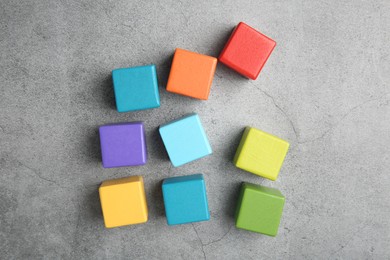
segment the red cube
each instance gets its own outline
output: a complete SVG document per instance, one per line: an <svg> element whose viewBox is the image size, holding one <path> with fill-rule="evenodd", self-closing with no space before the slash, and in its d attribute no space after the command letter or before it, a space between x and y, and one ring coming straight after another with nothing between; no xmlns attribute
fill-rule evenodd
<svg viewBox="0 0 390 260"><path fill-rule="evenodd" d="M276 45L275 41L257 31L241 21L234 30L219 57L219 61L246 77L255 80L258 76L262 68Z"/></svg>

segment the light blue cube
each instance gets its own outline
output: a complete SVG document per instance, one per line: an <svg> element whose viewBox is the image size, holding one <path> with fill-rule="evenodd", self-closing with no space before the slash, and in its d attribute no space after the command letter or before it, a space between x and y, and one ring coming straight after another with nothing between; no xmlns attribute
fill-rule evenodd
<svg viewBox="0 0 390 260"><path fill-rule="evenodd" d="M148 66L143 66L128 68L124 68L113 70L112 73L113 82L117 111L120 112L125 112L155 108L160 107L160 100L158 88L156 69L155 65L146 65Z"/></svg>
<svg viewBox="0 0 390 260"><path fill-rule="evenodd" d="M202 174L196 174L194 175L184 176L168 178L163 181L162 188L164 202L167 221L168 225L173 225L189 223L209 220L210 218L205 183L204 179Z"/></svg>
<svg viewBox="0 0 390 260"><path fill-rule="evenodd" d="M177 167L187 163L211 154L212 150L198 115L194 113L160 126L159 131L170 159L174 167Z"/></svg>

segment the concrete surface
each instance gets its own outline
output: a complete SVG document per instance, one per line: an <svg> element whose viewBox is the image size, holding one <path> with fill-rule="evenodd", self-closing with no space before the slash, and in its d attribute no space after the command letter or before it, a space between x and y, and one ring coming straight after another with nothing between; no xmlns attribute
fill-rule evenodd
<svg viewBox="0 0 390 260"><path fill-rule="evenodd" d="M160 1L23 1L1 0L0 6L0 254L2 259L303 259L390 259L390 49L390 1L253 1L174 1L170 2ZM220 64L217 69L209 101L204 102L168 93L164 90L174 48L179 47L215 56L220 52L232 29L240 21L244 21L276 40L278 44L257 81L248 81ZM139 174L145 177L150 220L147 224L111 229L104 229L97 189L102 180ZM239 185L243 180L279 188L287 199L278 236L274 238L235 229L233 215ZM211 215L209 222L171 227L166 226L160 184L164 177L204 172L207 185ZM290 140L291 147L278 180L273 182L236 169L231 162L241 134L248 124ZM106 123L145 120L150 160L145 167L102 169L97 132L98 126ZM111 69L152 63L158 67L162 108L147 111L121 114L116 112L110 75ZM179 168L172 168L157 131L159 125L189 112L199 112L214 151L213 155Z"/></svg>

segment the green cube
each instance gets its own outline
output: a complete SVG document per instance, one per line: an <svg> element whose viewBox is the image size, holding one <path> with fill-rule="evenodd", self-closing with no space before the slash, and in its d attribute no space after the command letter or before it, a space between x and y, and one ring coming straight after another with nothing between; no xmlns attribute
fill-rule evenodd
<svg viewBox="0 0 390 260"><path fill-rule="evenodd" d="M285 201L284 197L279 190L249 183L242 183L236 211L236 227L239 228L272 236L276 236L280 222Z"/></svg>

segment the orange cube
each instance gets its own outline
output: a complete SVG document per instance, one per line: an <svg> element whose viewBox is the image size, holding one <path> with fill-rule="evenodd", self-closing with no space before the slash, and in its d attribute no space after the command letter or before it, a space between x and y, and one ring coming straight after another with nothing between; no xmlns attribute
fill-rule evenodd
<svg viewBox="0 0 390 260"><path fill-rule="evenodd" d="M167 85L167 91L182 95L204 100L207 100L209 95L210 90L217 63L217 59L213 57L200 54L177 48L174 55Z"/></svg>

